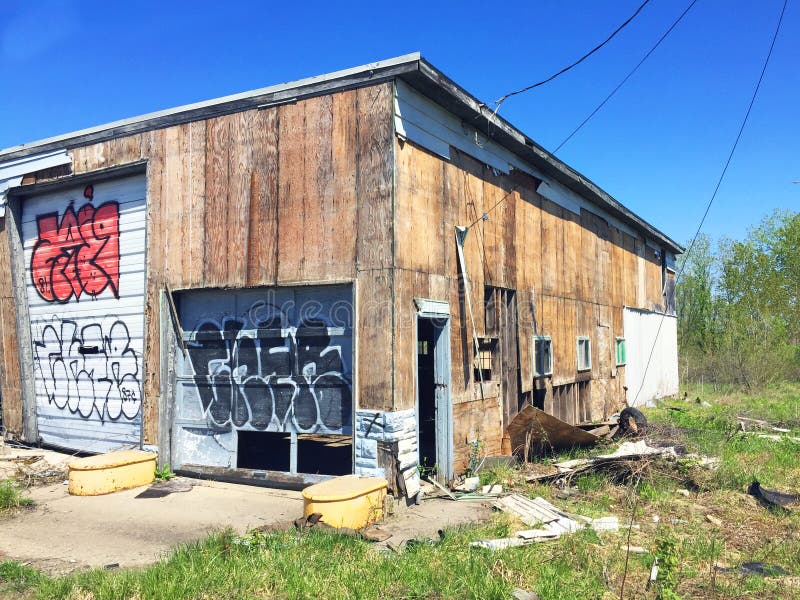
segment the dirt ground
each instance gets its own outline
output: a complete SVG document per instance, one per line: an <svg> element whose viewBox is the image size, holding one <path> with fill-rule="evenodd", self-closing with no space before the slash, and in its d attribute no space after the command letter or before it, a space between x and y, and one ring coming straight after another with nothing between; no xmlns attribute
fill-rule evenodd
<svg viewBox="0 0 800 600"><path fill-rule="evenodd" d="M256 528L286 526L304 513L301 493L260 487L186 479L181 482L189 491L170 494L160 498L134 498L147 488L138 488L95 497L70 496L64 482L31 487L27 492L35 505L0 518L0 560L14 559L54 575L91 567L118 565L122 567L142 566L155 562L176 545L200 539L212 531L228 528L243 532ZM382 544L397 548L410 539L423 537L435 539L442 528L486 519L492 510L481 502L459 502L441 499L428 499L417 505L399 510L378 527L392 536ZM48 459L56 463L66 455L48 454ZM42 454L37 450L27 450L33 454Z"/></svg>

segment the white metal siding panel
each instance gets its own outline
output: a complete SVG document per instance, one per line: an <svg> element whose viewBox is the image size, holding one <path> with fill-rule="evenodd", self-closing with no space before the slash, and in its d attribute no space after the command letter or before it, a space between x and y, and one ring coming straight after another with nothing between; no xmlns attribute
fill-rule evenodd
<svg viewBox="0 0 800 600"><path fill-rule="evenodd" d="M140 443L141 423L144 321L146 227L145 176L137 175L94 184L92 198L85 196L86 185L24 199L22 211L22 229L33 348L37 418L40 437L47 443L82 451L103 452Z"/></svg>
<svg viewBox="0 0 800 600"><path fill-rule="evenodd" d="M678 390L677 319L673 316L628 308L623 309L623 325L626 344L627 362L625 368L625 379L627 388L627 401L630 406L651 405L655 399L676 394Z"/></svg>

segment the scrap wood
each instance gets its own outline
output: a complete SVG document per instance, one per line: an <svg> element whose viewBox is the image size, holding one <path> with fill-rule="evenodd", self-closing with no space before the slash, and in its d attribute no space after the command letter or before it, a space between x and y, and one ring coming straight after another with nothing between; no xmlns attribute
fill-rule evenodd
<svg viewBox="0 0 800 600"><path fill-rule="evenodd" d="M494 503L494 507L502 511L509 512L515 515L521 521L526 524L531 526L543 523L548 523L559 520L561 516L559 513L552 509L553 507L540 498L530 499L517 494L513 494L499 499Z"/></svg>
<svg viewBox="0 0 800 600"><path fill-rule="evenodd" d="M427 477L424 479L429 482L442 491L451 499L456 501L456 497L445 487L433 478Z"/></svg>
<svg viewBox="0 0 800 600"><path fill-rule="evenodd" d="M742 431L745 431L745 423L748 423L762 429L766 429L781 433L791 433L790 429L778 427L768 422L763 420L750 418L741 416L737 416L737 420L739 421Z"/></svg>
<svg viewBox="0 0 800 600"><path fill-rule="evenodd" d="M529 540L517 537L518 538L503 538L479 540L469 544L470 547L480 547L494 551L531 544L537 540Z"/></svg>

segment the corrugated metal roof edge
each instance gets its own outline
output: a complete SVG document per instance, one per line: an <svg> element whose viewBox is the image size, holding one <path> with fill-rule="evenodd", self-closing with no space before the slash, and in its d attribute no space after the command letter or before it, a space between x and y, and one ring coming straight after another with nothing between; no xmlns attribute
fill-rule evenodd
<svg viewBox="0 0 800 600"><path fill-rule="evenodd" d="M449 78L423 58L419 52L326 74L155 112L0 150L0 163L29 155L56 149L77 147L118 137L260 107L290 102L299 99L369 85L399 77L473 125L489 131L490 137L542 171L667 247L676 254L684 251L680 245L628 209L590 180L544 149Z"/></svg>

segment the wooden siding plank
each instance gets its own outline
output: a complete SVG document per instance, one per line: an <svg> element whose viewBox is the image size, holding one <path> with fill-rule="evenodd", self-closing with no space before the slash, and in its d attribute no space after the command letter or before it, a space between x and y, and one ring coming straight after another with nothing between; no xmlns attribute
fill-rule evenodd
<svg viewBox="0 0 800 600"><path fill-rule="evenodd" d="M357 94L355 90L338 93L333 96L332 151L332 190L329 201L326 205L326 226L330 243L331 276L343 278L354 278L356 274L356 237L353 230L354 225L357 221L356 169L358 148L357 139L357 117L356 110Z"/></svg>
<svg viewBox="0 0 800 600"><path fill-rule="evenodd" d="M357 220L357 265L359 269L389 268L393 263L393 212L392 208L393 160L393 89L391 83L357 89L357 139L358 151L356 184L358 213Z"/></svg>
<svg viewBox="0 0 800 600"><path fill-rule="evenodd" d="M230 120L222 117L207 121L206 172L206 204L204 220L206 254L205 252L204 277L206 285L213 287L223 286L227 282L228 268L228 252L229 236L227 208L229 189L229 176ZM235 232L233 236L238 236L241 232Z"/></svg>
<svg viewBox="0 0 800 600"><path fill-rule="evenodd" d="M393 401L392 378L392 297L393 279L391 269L376 269L360 272L357 287L357 344L359 360L358 369L358 408L373 410L391 410Z"/></svg>
<svg viewBox="0 0 800 600"><path fill-rule="evenodd" d="M235 287L243 287L246 281L248 240L250 233L249 219L250 213L250 196L252 179L255 116L256 112L252 110L224 117L228 122L229 139L228 162L228 201L225 207L227 234L227 273L226 284Z"/></svg>
<svg viewBox="0 0 800 600"><path fill-rule="evenodd" d="M279 106L279 154L278 174L279 178L278 207L278 224L277 279L279 284L299 281L304 278L304 254L301 250L304 236L305 160L303 132L305 128L305 114L306 102Z"/></svg>
<svg viewBox="0 0 800 600"><path fill-rule="evenodd" d="M278 108L259 110L255 117L253 141L253 169L251 181L250 213L248 243L248 263L247 286L274 284L276 280L278 187Z"/></svg>
<svg viewBox="0 0 800 600"><path fill-rule="evenodd" d="M183 257L185 253L186 238L183 219L185 199L185 186L184 169L186 140L188 133L188 127L184 125L167 129L164 133L164 172L163 188L164 192L162 200L165 216L164 226L165 230L163 240L165 248L165 276L172 288L178 288L183 287Z"/></svg>
<svg viewBox="0 0 800 600"><path fill-rule="evenodd" d="M164 130L155 130L142 137L142 156L148 159L147 180L147 225L148 247L146 255L146 272L147 289L145 303L144 377L142 413L143 419L143 436L145 443L152 444L156 443L158 430L158 399L160 392L160 340L159 295L164 283L164 245L165 233L163 208L164 152Z"/></svg>
<svg viewBox="0 0 800 600"><path fill-rule="evenodd" d="M303 173L305 193L303 199L304 222L301 232L301 246L306 249L316 248L316 251L306 252L303 274L304 278L314 281L322 281L332 277L333 262L330 250L334 244L329 225L331 219L330 208L334 192L333 180L332 100L331 96L321 96L305 101L305 128L303 134L305 168Z"/></svg>
<svg viewBox="0 0 800 600"><path fill-rule="evenodd" d="M19 353L16 334L16 313L13 297L5 295L12 289L10 278L10 269L3 269L3 279L8 279L2 289L4 296L0 298L0 355L2 370L0 374L0 390L2 397L3 424L7 430L21 436L23 431L22 393L20 385L20 374ZM8 255L8 243L2 245L4 249L3 254Z"/></svg>
<svg viewBox="0 0 800 600"><path fill-rule="evenodd" d="M204 278L206 245L205 239L206 183L205 171L206 165L206 121L200 121L189 124L188 190L188 228L186 232L188 236L188 249L185 253L188 262L184 264L185 276L190 287L202 287L205 282Z"/></svg>

